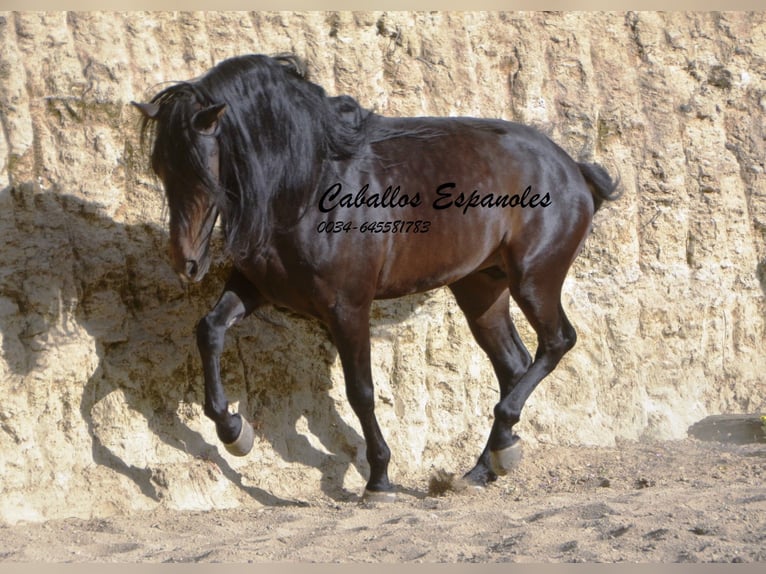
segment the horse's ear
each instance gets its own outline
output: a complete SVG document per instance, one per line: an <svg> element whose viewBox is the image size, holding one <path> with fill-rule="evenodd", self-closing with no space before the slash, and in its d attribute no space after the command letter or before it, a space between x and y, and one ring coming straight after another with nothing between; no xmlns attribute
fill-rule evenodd
<svg viewBox="0 0 766 574"><path fill-rule="evenodd" d="M160 105L156 103L138 103L132 100L131 104L137 108L143 114L145 118L150 119L155 119L159 113L160 109Z"/></svg>
<svg viewBox="0 0 766 574"><path fill-rule="evenodd" d="M219 120L225 111L226 107L225 103L215 104L199 111L192 116L192 126L195 131L205 135L211 135L215 130Z"/></svg>

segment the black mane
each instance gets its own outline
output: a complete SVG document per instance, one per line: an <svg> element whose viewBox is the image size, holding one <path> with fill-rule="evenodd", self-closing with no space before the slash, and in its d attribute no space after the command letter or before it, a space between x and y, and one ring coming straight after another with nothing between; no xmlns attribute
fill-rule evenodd
<svg viewBox="0 0 766 574"><path fill-rule="evenodd" d="M304 197L325 161L351 158L364 152L370 143L399 135L379 126L374 114L364 109L350 96L328 97L323 88L307 80L304 66L296 56L284 55L274 57L247 55L225 60L197 79L172 85L158 93L150 102L159 105L159 114L152 120L145 118L142 125L142 140L149 134L152 141L152 166L156 172L161 167L191 181L203 182L214 197L222 218L229 247L233 256L242 256L263 244L275 222L273 210L274 198L279 197L279 203L304 202ZM227 107L219 122L217 135L221 160L220 182L211 181L203 161L196 152L195 141L199 137L190 126L191 117L199 109L224 102Z"/></svg>

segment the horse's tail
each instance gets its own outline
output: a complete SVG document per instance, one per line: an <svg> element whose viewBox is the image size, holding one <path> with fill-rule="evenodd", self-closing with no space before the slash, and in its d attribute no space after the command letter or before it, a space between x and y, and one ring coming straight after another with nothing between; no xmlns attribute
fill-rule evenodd
<svg viewBox="0 0 766 574"><path fill-rule="evenodd" d="M620 185L620 179L613 180L604 168L597 164L593 163L578 163L578 166L588 185L593 196L594 206L594 211L598 210L604 201L613 201L619 198L622 194L622 190L618 189Z"/></svg>

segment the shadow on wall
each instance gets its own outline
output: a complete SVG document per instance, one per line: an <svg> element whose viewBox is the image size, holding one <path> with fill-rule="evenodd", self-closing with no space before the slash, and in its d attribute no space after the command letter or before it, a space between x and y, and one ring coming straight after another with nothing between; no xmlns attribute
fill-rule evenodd
<svg viewBox="0 0 766 574"><path fill-rule="evenodd" d="M766 297L766 258L762 261L758 263L756 270L756 277L758 278L762 291Z"/></svg>
<svg viewBox="0 0 766 574"><path fill-rule="evenodd" d="M222 446L210 443L182 419L191 411L189 420L200 416L204 394L200 364L193 336L195 323L216 299L227 269L220 264L197 291L184 290L165 260L167 233L152 224L125 225L105 216L99 206L72 196L26 184L0 190L0 225L4 238L0 292L3 355L9 370L21 384L3 392L29 395L27 407L30 420L51 401L71 401L72 420L80 418L87 426L93 461L129 478L145 496L158 501L169 487L159 468L162 462L135 463L142 457L129 456L131 424L137 429L144 424L159 441L192 457L213 462L230 482L264 505L297 504L250 485L270 469L247 468L248 481L221 456ZM259 433L283 459L319 468L323 472L322 489L333 499L348 499L351 494L343 490L341 477L353 466L364 476L368 470L358 454L364 443L362 437L339 415L329 391L333 385L330 368L337 355L317 325L280 314L280 320L260 321L254 316L230 332L222 361L223 369L239 375L224 377L231 402L239 400L240 410L250 421L256 420ZM58 380L56 361L68 361L70 345L94 346L97 365L68 366L71 380ZM289 399L287 392L307 392L315 413L322 413L321 421L314 422L301 403ZM317 450L295 428L304 413L310 429L325 449ZM317 358L310 373L291 365L292 354ZM117 391L125 403L119 412L110 412L107 398ZM269 356L282 340L288 343L276 369ZM61 432L61 422L41 415L38 423L51 425L47 432ZM81 448L73 434L66 438L67 448ZM273 378L275 374L297 383L287 385ZM271 350L259 347L263 340L271 341ZM87 381L77 379L84 372L91 373ZM210 425L212 434L213 423L204 418L200 425ZM35 393L28 392L31 384L39 385Z"/></svg>

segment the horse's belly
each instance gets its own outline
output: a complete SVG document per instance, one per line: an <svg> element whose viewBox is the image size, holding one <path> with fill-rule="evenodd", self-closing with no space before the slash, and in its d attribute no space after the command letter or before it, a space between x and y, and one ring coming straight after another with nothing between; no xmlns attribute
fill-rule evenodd
<svg viewBox="0 0 766 574"><path fill-rule="evenodd" d="M394 298L414 293L427 291L450 284L479 270L495 266L503 266L498 252L503 235L483 233L469 234L462 233L448 237L442 236L398 237L391 241L387 248L378 278L375 294L376 299Z"/></svg>

